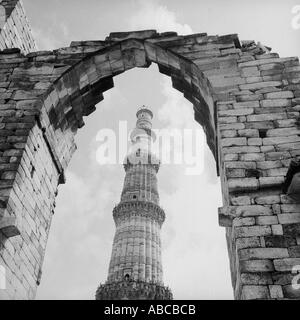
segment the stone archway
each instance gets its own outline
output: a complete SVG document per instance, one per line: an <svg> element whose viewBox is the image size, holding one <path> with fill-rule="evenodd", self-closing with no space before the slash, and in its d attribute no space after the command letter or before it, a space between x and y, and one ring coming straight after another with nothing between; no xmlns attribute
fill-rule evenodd
<svg viewBox="0 0 300 320"><path fill-rule="evenodd" d="M194 106L195 118L204 128L208 144L214 155L222 183L223 207L219 209L220 224L226 227L227 240L232 276L232 282L236 299L266 299L297 298L300 293L292 287L292 267L300 264L299 215L299 206L284 194L281 188L291 160L299 157L300 141L298 123L300 99L300 69L298 58L281 58L264 46L249 42L240 43L237 35L211 36L204 34L180 36L172 32L160 34L153 30L125 33L113 33L103 41L91 41L75 42L69 47L47 52L34 52L23 56L18 49L5 50L0 53L1 81L0 99L1 135L0 223L1 247L0 263L6 266L8 279L3 298L34 299L37 285L40 281L42 264L56 196L58 184L64 183L64 172L75 149L74 137L78 129L84 125L83 118L95 110L95 104L103 99L102 93L113 86L113 77L134 67L148 67L152 62L157 63L160 71L170 76L174 87L182 92Z"/></svg>

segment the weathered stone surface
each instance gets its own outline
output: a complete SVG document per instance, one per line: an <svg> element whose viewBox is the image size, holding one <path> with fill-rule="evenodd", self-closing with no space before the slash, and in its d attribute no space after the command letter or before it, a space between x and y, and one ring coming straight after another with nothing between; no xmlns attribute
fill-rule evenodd
<svg viewBox="0 0 300 320"><path fill-rule="evenodd" d="M276 271L280 271L283 272L288 271L292 271L293 267L298 266L300 265L300 258L286 258L284 259L275 259L274 262L274 266Z"/></svg>
<svg viewBox="0 0 300 320"><path fill-rule="evenodd" d="M264 161L262 162L257 162L256 164L258 169L261 169L265 170L267 169L278 168L282 167L282 162L280 161Z"/></svg>
<svg viewBox="0 0 300 320"><path fill-rule="evenodd" d="M259 178L259 183L260 187L264 187L262 188L276 186L281 185L284 181L284 177L282 176L278 176L276 177L263 177Z"/></svg>
<svg viewBox="0 0 300 320"><path fill-rule="evenodd" d="M289 253L291 257L296 258L300 258L300 245L296 245L298 246L293 246L289 247ZM297 241L297 244L299 244L299 241Z"/></svg>
<svg viewBox="0 0 300 320"><path fill-rule="evenodd" d="M0 232L7 238L14 237L20 235L20 231L18 226L17 224L16 217L4 217L0 218Z"/></svg>
<svg viewBox="0 0 300 320"><path fill-rule="evenodd" d="M228 186L229 190L233 191L234 189L235 191L242 190L256 190L258 187L258 183L257 179L253 178L236 178L234 179L228 179Z"/></svg>
<svg viewBox="0 0 300 320"><path fill-rule="evenodd" d="M251 248L247 249L243 249L239 251L239 254L240 260L262 259L275 259L288 258L289 254L287 248Z"/></svg>
<svg viewBox="0 0 300 320"><path fill-rule="evenodd" d="M246 226L250 226L255 224L255 219L254 217L250 217L244 218L236 217L238 218L234 218L233 221L232 226L235 227Z"/></svg>
<svg viewBox="0 0 300 320"><path fill-rule="evenodd" d="M274 299L279 299L284 298L282 287L279 285L271 285L269 286L270 294L271 298Z"/></svg>
<svg viewBox="0 0 300 320"><path fill-rule="evenodd" d="M283 235L283 229L281 224L276 224L278 225L271 225L272 230L272 234L275 235Z"/></svg>
<svg viewBox="0 0 300 320"><path fill-rule="evenodd" d="M250 122L270 121L277 120L286 119L287 117L286 113L274 113L270 114L266 114L252 115L248 115L247 117L247 121Z"/></svg>
<svg viewBox="0 0 300 320"><path fill-rule="evenodd" d="M262 107L290 107L291 105L291 100L289 99L268 99L264 100L261 100L260 103Z"/></svg>
<svg viewBox="0 0 300 320"><path fill-rule="evenodd" d="M249 138L254 137L256 137L254 138L259 137L259 131L256 129L243 129L245 130L241 129L243 130L238 130L238 135L241 136L247 137Z"/></svg>
<svg viewBox="0 0 300 320"><path fill-rule="evenodd" d="M5 10L5 18L1 26L0 37L0 49L3 50L5 49L7 53L7 58L12 57L17 51L7 51L9 50L17 50L9 48L20 48L24 53L28 53L32 51L36 51L36 44L31 32L31 29L28 22L22 5L20 1L13 0L11 1L2 1L1 6L4 6Z"/></svg>
<svg viewBox="0 0 300 320"><path fill-rule="evenodd" d="M241 109L246 110L244 109L249 110L247 109L253 110L253 108L257 108L261 106L260 105L259 101L248 101L244 102L240 102L236 103L234 101L233 106L236 109Z"/></svg>
<svg viewBox="0 0 300 320"><path fill-rule="evenodd" d="M296 245L296 240L292 237L280 235L274 235L270 236L265 236L264 239L266 248L267 247L275 247L279 248L284 247L289 247L295 245Z"/></svg>
<svg viewBox="0 0 300 320"><path fill-rule="evenodd" d="M266 285L274 283L272 281L271 275L268 273L263 273L265 274L259 273L241 273L241 278L240 280L242 284L247 285Z"/></svg>
<svg viewBox="0 0 300 320"><path fill-rule="evenodd" d="M245 248L252 248L250 247L256 248L261 246L261 242L259 237L255 236L256 237L249 237L237 238L236 241L236 246L237 250L239 250Z"/></svg>
<svg viewBox="0 0 300 320"><path fill-rule="evenodd" d="M291 213L289 214L280 214L278 215L278 219L281 224L287 224L296 223L300 223L300 213ZM283 212L285 212L284 210Z"/></svg>
<svg viewBox="0 0 300 320"><path fill-rule="evenodd" d="M240 137L242 138L223 138L221 141L222 146L239 146L246 145L247 143L247 142L246 138Z"/></svg>
<svg viewBox="0 0 300 320"><path fill-rule="evenodd" d="M232 197L231 200L231 204L235 206L236 205L250 205L251 203L251 198L248 196L240 196L236 197Z"/></svg>
<svg viewBox="0 0 300 320"><path fill-rule="evenodd" d="M283 83L280 81L260 81L262 82L258 82L249 84L242 84L239 86L241 90L258 90L262 88L269 87L274 87L279 86Z"/></svg>
<svg viewBox="0 0 300 320"><path fill-rule="evenodd" d="M271 209L269 207L261 205L250 205L248 206L228 207L228 209L231 215L238 216L244 216L242 217L252 216L271 215L272 213Z"/></svg>
<svg viewBox="0 0 300 320"><path fill-rule="evenodd" d="M296 135L291 135L286 137L280 136L269 138L263 138L263 144L266 145L276 145L281 143L285 143L294 142L300 141L300 137L299 137Z"/></svg>
<svg viewBox="0 0 300 320"><path fill-rule="evenodd" d="M283 224L282 226L284 234L291 236L298 237L300 234L300 223L291 223L287 224Z"/></svg>
<svg viewBox="0 0 300 320"><path fill-rule="evenodd" d="M269 272L274 271L274 266L272 260L247 260L245 261L240 261L240 266L241 272L255 272L253 273L260 272Z"/></svg>
<svg viewBox="0 0 300 320"><path fill-rule="evenodd" d="M300 204L282 204L281 207L282 212L285 213L296 213L295 216L298 216L300 215ZM297 214L298 212L298 215Z"/></svg>
<svg viewBox="0 0 300 320"><path fill-rule="evenodd" d="M283 286L284 285L291 284L292 280L294 276L291 272L274 272L272 275L273 280L274 284L275 285L279 285Z"/></svg>
<svg viewBox="0 0 300 320"><path fill-rule="evenodd" d="M300 299L300 290L295 290L292 285L285 285L287 286L283 286L283 293L285 298L292 299Z"/></svg>
<svg viewBox="0 0 300 320"><path fill-rule="evenodd" d="M221 111L218 112L219 116L239 116L252 114L254 113L254 109L252 108L241 108L239 109L235 109L231 110Z"/></svg>
<svg viewBox="0 0 300 320"><path fill-rule="evenodd" d="M262 299L269 299L270 295L269 296L269 291L267 286L251 285L244 285L242 288L242 293L241 298L245 300Z"/></svg>
<svg viewBox="0 0 300 320"><path fill-rule="evenodd" d="M294 93L291 91L278 91L276 92L266 93L265 96L266 99L283 99L294 98Z"/></svg>
<svg viewBox="0 0 300 320"><path fill-rule="evenodd" d="M230 161L226 162L225 161L225 165L226 169L231 168L248 169L254 169L256 168L256 164L255 162L245 161Z"/></svg>
<svg viewBox="0 0 300 320"><path fill-rule="evenodd" d="M263 236L267 235L271 235L271 228L268 226L248 226L246 227L236 227L234 231L235 235L236 238L245 237Z"/></svg>
<svg viewBox="0 0 300 320"><path fill-rule="evenodd" d="M256 219L256 223L259 225L274 225L278 224L278 220L277 216L258 216Z"/></svg>
<svg viewBox="0 0 300 320"><path fill-rule="evenodd" d="M265 159L265 155L262 153L244 153L246 154L241 154L240 156L240 160L243 161L263 161Z"/></svg>

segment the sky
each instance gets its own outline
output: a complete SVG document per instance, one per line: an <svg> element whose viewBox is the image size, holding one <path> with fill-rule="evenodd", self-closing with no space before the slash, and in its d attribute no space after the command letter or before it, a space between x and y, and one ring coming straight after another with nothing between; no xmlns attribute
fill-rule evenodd
<svg viewBox="0 0 300 320"><path fill-rule="evenodd" d="M37 299L93 299L97 286L106 280L115 228L112 216L112 208L119 202L125 173L121 164L99 165L96 156L99 144L95 137L101 129L108 128L118 132L119 120L127 120L129 129L135 125L135 111L142 105L148 105L154 113L153 128L202 129L193 119L192 105L177 91L172 88L170 79L159 73L157 65L152 65L147 69L134 69L114 78L115 87L104 94L104 99L97 107L97 111L85 119L86 125L77 133L76 140L78 148L66 172L67 183L59 187L56 209L51 228L44 262L42 280L38 290ZM96 0L22 0L38 46L40 50L50 50L69 45L72 40L103 40L110 32L149 29L156 29L160 32L173 31L183 34L206 32L210 35L238 33L240 40L255 40L271 47L282 56L300 56L299 35L295 6L300 4L300 0L273 1L212 0L208 1L196 0L130 0L112 0L108 1ZM204 142L201 146L203 170L199 175L187 175L187 164L175 165L162 165L158 174L158 183L161 205L166 213L166 220L161 231L163 246L162 254L165 284L171 288L176 299L233 299L224 229L218 226L217 208L222 206L220 182L216 175L214 158Z"/></svg>

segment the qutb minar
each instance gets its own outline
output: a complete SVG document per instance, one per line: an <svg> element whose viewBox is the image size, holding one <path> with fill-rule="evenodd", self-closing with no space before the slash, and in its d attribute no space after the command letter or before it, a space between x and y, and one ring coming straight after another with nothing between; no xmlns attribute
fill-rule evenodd
<svg viewBox="0 0 300 320"><path fill-rule="evenodd" d="M136 126L131 135L132 147L125 158L124 167L126 174L120 202L113 210L113 216L116 227L107 281L99 286L96 293L96 300L118 300L125 299L136 300L140 299L155 300L169 300L173 298L170 289L164 286L161 253L161 246L160 231L165 218L165 213L159 205L159 196L157 186L157 173L159 169L160 162L151 149L151 144L155 139L155 135L152 129L152 121L153 115L151 110L144 106L136 112L137 119Z"/></svg>

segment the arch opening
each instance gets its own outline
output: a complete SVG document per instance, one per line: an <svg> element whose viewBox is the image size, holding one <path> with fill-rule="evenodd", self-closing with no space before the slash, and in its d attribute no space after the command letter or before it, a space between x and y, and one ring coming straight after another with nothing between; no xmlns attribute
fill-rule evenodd
<svg viewBox="0 0 300 320"><path fill-rule="evenodd" d="M194 63L169 50L148 42L137 39L126 39L107 48L91 53L62 74L54 83L49 90L44 102L45 108L49 112L41 115L40 120L42 125L50 121L53 127L53 131L60 130L64 135L68 132L74 133L84 125L83 117L95 111L95 104L104 99L103 93L114 86L113 77L133 68L148 68L151 63L156 63L160 72L171 77L173 87L183 93L184 97L192 103L196 120L203 128L206 135L207 143L213 154L217 160L217 149L215 105L212 89L208 80ZM48 138L51 145L51 132ZM43 115L50 119L45 121Z"/></svg>
<svg viewBox="0 0 300 320"><path fill-rule="evenodd" d="M181 289L182 281L176 281L176 275L170 270L174 270L174 264L182 266L179 271L180 279L185 279L186 283L186 287L193 287L193 281L182 272L186 267L186 261L189 260L196 269L197 261L204 261L205 257L208 258L201 268L204 271L196 277L203 287L209 288L209 283L205 283L210 276L205 277L206 270L215 270L216 273L224 268L217 268L223 258L221 265L226 269L227 262L226 249L224 245L224 231L218 227L217 216L214 214L217 210L217 203L214 199L218 193L219 202L221 198L219 186L216 181L212 181L212 176L205 176L208 169L212 171L212 175L216 176L214 169L214 161L209 149L205 146L205 161L210 163L204 175L192 177L186 176L184 167L176 169L178 165L173 165L166 169L167 165L162 164L158 176L158 181L161 203L166 211L167 219L162 231L163 241L168 247L164 249L163 258L165 269L166 282L173 290L175 297L188 298L195 296L201 298L205 298L205 294L196 289L187 294L187 290ZM157 95L156 90L163 87L160 100L155 99L155 104L158 105L158 100L163 105L172 103L174 101L168 99L168 95L174 92L176 96L174 105L175 113L179 110L178 106L182 105L182 116L188 111L193 114L191 103L185 99L180 93L172 87L169 78L161 74L155 65L146 70L140 69L134 69L127 73L125 73L116 78L115 88L105 94L105 99L97 107L95 114L88 118L86 127L79 131L78 135L87 130L91 125L95 125L96 118L102 119L106 118L109 113L118 123L117 119L123 120L127 118L133 123L128 125L129 129L134 125L134 115L136 111L134 98L132 107L125 102L131 100L132 94L127 93L127 91L134 91L136 81L147 84L151 81L160 82L153 87L153 95ZM73 173L70 177L67 173L66 185L62 186L58 193L57 212L53 222L54 225L50 236L51 238L59 226L55 219L59 219L60 225L64 224L60 207L62 203L60 200L61 192L65 194L65 187L69 190L68 195L73 190L70 186L74 178ZM115 196L112 202L117 202L120 195L124 177L124 171L120 168L120 174L111 171L113 176L118 178L117 182L115 177L112 182L117 186L113 189ZM184 260L176 258L174 263L173 256L177 257L176 248L181 252L183 249L183 243L186 247L192 243L193 248L188 251L194 250L194 254L190 255L190 259ZM45 265L45 272L46 282L41 284L43 288L38 288L38 297L48 292L47 286L51 285L49 282L49 261L46 256ZM95 261L95 265L92 269L94 270L96 265L100 267L104 266L103 282L106 276L107 270L106 270L111 251L110 245L106 245L109 247L107 257L103 258L103 262ZM223 289L219 291L217 297L224 297L226 293L226 281L222 279L220 271L214 278L215 283L224 283ZM77 164L79 165L78 156L83 163L84 159L80 154L87 149L82 149L84 143L81 140L78 144L78 150L75 154ZM103 171L108 171L113 169L105 169L98 166L100 179L111 180ZM223 246L223 251L219 254L214 266L208 266L214 259L213 255ZM189 122L183 127L186 127L193 123L193 125L201 130L198 123L194 120L192 116L189 116ZM189 219L185 219L184 224L181 220L183 210L190 212ZM106 211L109 221L112 231L114 227L110 212L112 208ZM155 128L158 120L158 112L159 108L154 108L154 112ZM103 239L102 233L107 234L99 225L99 238ZM110 125L108 121L103 123L104 119L99 125L99 129L103 126ZM94 291L93 285L102 279L95 278L90 288ZM230 285L229 272L226 277L227 283L227 289ZM165 117L160 120L159 127L163 127ZM105 237L110 241L113 237L113 233ZM184 235L183 229L190 230L187 235ZM210 291L207 296L213 298L214 294ZM146 105L150 100L150 94L146 100ZM178 201L171 200L172 197L178 198ZM112 189L110 181L107 188ZM124 88L126 83L130 83L133 85L129 85ZM49 246L53 246L52 238ZM130 111L125 114L125 108ZM206 197L203 195L206 187ZM103 245L98 244L99 247L103 249ZM139 84L137 90L142 89ZM121 102L118 106L118 97ZM91 183L95 190L96 185ZM144 101L141 99L136 99L136 101ZM57 267L55 274L59 273ZM95 172L89 175L95 176ZM206 250L210 247L210 253ZM71 160L71 167L74 159ZM113 116L118 114L118 118ZM113 126L113 130L118 126ZM97 225L95 221L92 225ZM210 245L210 242L215 244ZM182 241L175 240L182 239Z"/></svg>
<svg viewBox="0 0 300 320"><path fill-rule="evenodd" d="M281 58L266 47L251 41L240 44L237 35L209 36L202 34L179 36L173 33L159 34L154 30L112 34L103 41L91 41L73 43L70 47L47 52L30 53L25 57L16 49L3 52L5 59L1 59L2 70L7 81L2 90L4 138L8 140L3 146L4 164L0 164L3 171L1 177L1 252L9 253L9 248L19 249L21 243L29 264L33 262L32 269L21 261L16 276L14 266L8 263L16 282L30 274L30 288L20 285L20 292L13 292L11 296L33 299L38 282L57 192L57 186L64 182L64 173L76 148L74 138L77 129L83 126L83 116L89 115L98 101L102 99L101 94L113 86L113 76L135 67L147 67L150 62L157 63L162 73L169 74L175 87L184 92L185 97L193 101L196 120L202 121L208 144L219 164L222 183L223 207L219 209L219 225L226 227L227 239L234 291L236 299L295 298L290 285L274 287L257 284L263 280L263 276L247 277L247 273L252 272L253 260L263 257L271 257L266 271L262 265L257 267L272 278L276 260L293 257L293 247L298 243L298 228L296 220L283 220L281 214L287 214L292 217L297 204L288 202L281 189L289 163L299 157L299 138L296 133L290 136L290 130L298 130L299 106L299 61L297 57ZM293 243L273 254L276 243L274 236L285 240L292 237ZM12 69L6 69L7 59L16 59ZM10 134L18 133L21 137L14 137ZM254 236L253 242L245 239ZM28 267L24 273L22 267Z"/></svg>

